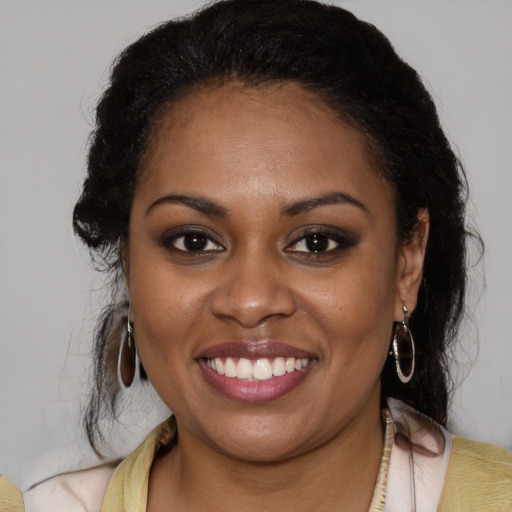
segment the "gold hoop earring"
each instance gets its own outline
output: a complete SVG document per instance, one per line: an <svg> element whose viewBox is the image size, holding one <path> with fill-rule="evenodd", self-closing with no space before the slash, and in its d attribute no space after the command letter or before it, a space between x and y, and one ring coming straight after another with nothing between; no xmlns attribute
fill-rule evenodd
<svg viewBox="0 0 512 512"><path fill-rule="evenodd" d="M394 334L392 345L392 352L394 355L397 374L400 381L405 384L409 382L413 376L415 368L415 347L413 337L409 325L410 312L404 304L402 307L403 315L402 321L396 324Z"/></svg>
<svg viewBox="0 0 512 512"><path fill-rule="evenodd" d="M136 369L136 350L133 332L133 325L130 321L130 312L128 312L126 331L126 335L122 339L119 352L117 374L118 372L118 379L123 388L129 388L134 381Z"/></svg>

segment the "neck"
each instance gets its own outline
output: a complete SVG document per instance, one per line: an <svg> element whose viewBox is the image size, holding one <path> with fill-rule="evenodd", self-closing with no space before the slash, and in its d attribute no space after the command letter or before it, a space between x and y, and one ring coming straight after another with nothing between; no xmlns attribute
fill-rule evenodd
<svg viewBox="0 0 512 512"><path fill-rule="evenodd" d="M170 452L155 461L151 474L147 511L211 510L218 512L245 511L250 512L263 509L267 512L294 510L322 512L335 510L368 511L372 498L380 463L383 445L383 428L378 407L370 422L366 416L363 422L347 425L332 439L313 450L290 458L273 462L257 462L234 459L201 442L189 431L178 423L179 439L177 446Z"/></svg>

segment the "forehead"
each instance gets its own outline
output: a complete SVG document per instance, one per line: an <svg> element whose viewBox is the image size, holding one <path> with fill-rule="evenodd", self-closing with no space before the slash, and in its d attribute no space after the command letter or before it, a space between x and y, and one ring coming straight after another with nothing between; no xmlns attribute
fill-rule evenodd
<svg viewBox="0 0 512 512"><path fill-rule="evenodd" d="M152 139L142 163L138 191L155 193L188 192L203 194L212 191L218 199L226 198L238 191L248 198L258 199L263 194L278 196L284 201L313 193L324 193L340 187L350 192L374 189L378 196L389 192L389 186L380 178L367 148L364 136L360 131L346 124L316 95L295 84L276 84L255 88L248 87L238 82L231 82L221 86L194 90L172 105L156 125Z"/></svg>

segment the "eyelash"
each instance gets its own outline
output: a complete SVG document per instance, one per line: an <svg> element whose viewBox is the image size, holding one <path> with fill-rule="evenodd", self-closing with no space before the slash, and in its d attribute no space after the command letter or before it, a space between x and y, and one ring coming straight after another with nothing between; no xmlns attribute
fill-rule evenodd
<svg viewBox="0 0 512 512"><path fill-rule="evenodd" d="M350 248L357 244L357 240L344 231L338 229L334 232L330 230L321 229L317 228L309 231L303 234L297 239L286 247L285 251L295 253L304 257L313 256L320 259L323 256L332 256L337 253ZM320 248L323 248L323 244L327 243L325 250L290 250L302 244L307 246L308 242L320 244Z"/></svg>
<svg viewBox="0 0 512 512"><path fill-rule="evenodd" d="M215 240L208 232L198 229L185 229L183 230L164 237L162 240L162 246L174 251L181 253L210 254L216 252L221 252L225 250L225 248ZM207 244L205 248L194 250L186 247L186 237L192 237L194 236L200 239ZM213 245L218 248L208 248L209 245ZM177 247L177 245L181 245L181 247Z"/></svg>
<svg viewBox="0 0 512 512"><path fill-rule="evenodd" d="M342 230L338 229L334 232L330 230L322 229L317 228L306 232L285 247L284 251L305 258L313 256L318 259L322 257L332 256L337 253L350 248L357 244L357 240ZM192 229L188 228L163 237L161 245L169 250L183 255L187 254L199 256L202 255L211 255L217 252L222 252L226 250L224 246L216 241L209 232L199 229ZM187 237L195 237L199 244L207 246L195 250L187 246ZM317 244L319 251L296 249L302 245L306 249L311 249L308 244ZM194 243L194 239L189 239L189 243Z"/></svg>

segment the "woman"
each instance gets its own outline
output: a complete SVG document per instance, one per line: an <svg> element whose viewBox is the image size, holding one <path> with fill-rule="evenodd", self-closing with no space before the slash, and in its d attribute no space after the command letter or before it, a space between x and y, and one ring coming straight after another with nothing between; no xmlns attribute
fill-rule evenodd
<svg viewBox="0 0 512 512"><path fill-rule="evenodd" d="M511 455L499 449L451 437L445 430L448 398L447 355L463 310L465 285L464 175L439 125L434 106L414 71L399 59L383 35L342 9L300 0L234 0L217 3L187 20L165 23L127 49L116 63L110 86L100 103L89 158L89 173L74 213L75 231L115 275L117 303L105 312L97 333L97 394L91 402L86 422L91 444L99 449L97 423L104 406L114 410L119 383L129 388L136 373L137 352L143 378L147 377L174 415L117 468L107 466L55 479L26 494L27 510L48 502L70 511L80 503L87 510L259 510L263 506L270 510L511 510Z"/></svg>

